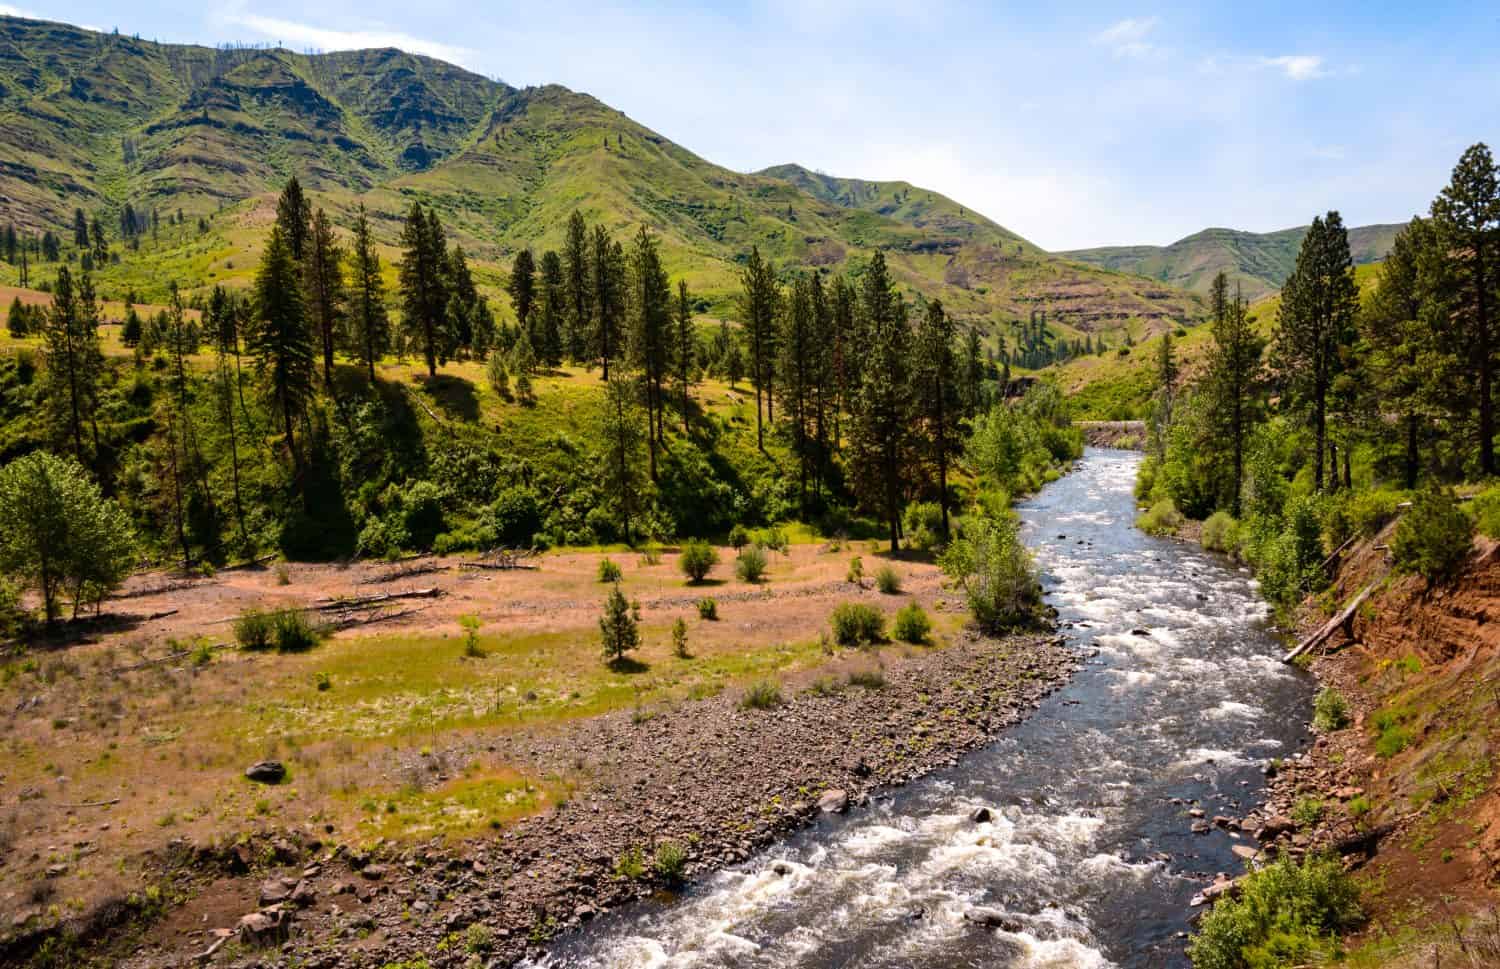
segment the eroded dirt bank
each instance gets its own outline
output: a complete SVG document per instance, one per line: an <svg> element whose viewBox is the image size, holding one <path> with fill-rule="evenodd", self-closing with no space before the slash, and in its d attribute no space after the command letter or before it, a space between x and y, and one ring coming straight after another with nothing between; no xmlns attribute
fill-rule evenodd
<svg viewBox="0 0 1500 969"><path fill-rule="evenodd" d="M1040 635L994 640L964 635L950 646L887 658L882 684L851 685L849 672L869 674L873 665L859 656L841 658L782 683L783 703L770 709L744 709L741 690L663 708L650 718L624 711L542 730L473 735L474 746L541 774L564 773L585 778L561 806L490 836L452 842L350 844L310 824L282 830L271 822L241 846L179 845L167 881L185 901L112 956L125 966L218 965L377 966L422 957L432 966L509 964L551 936L665 884L652 868L659 847L670 842L686 851L685 877L739 861L793 828L816 821L822 811L843 810L880 785L899 784L946 763L1020 718L1066 678L1077 660L1058 638ZM646 871L631 870L637 856Z"/></svg>

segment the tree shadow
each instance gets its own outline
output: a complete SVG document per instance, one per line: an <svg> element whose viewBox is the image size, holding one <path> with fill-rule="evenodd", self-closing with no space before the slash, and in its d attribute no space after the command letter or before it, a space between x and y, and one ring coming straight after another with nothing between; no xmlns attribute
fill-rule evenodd
<svg viewBox="0 0 1500 969"><path fill-rule="evenodd" d="M706 577L703 579L695 581L690 581L686 584L689 588L698 589L711 588L723 586L727 584L728 580L720 578L710 577Z"/></svg>
<svg viewBox="0 0 1500 969"><path fill-rule="evenodd" d="M614 672L629 675L635 675L649 671L650 665L634 658L622 656L610 661L607 666Z"/></svg>
<svg viewBox="0 0 1500 969"><path fill-rule="evenodd" d="M472 381L452 374L440 374L423 380L422 391L447 417L469 423L477 422L480 412L478 393Z"/></svg>

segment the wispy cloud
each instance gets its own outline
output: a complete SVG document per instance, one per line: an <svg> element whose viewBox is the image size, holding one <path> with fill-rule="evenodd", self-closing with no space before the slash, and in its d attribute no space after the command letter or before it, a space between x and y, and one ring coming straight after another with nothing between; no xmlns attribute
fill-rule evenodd
<svg viewBox="0 0 1500 969"><path fill-rule="evenodd" d="M8 16L31 19L40 19L39 15L33 12L17 7L8 4L0 3L0 16Z"/></svg>
<svg viewBox="0 0 1500 969"><path fill-rule="evenodd" d="M1154 53L1159 49L1147 39L1159 22L1156 16L1137 18L1127 18L1117 22L1094 36L1095 43L1109 48L1116 56L1129 57L1142 57Z"/></svg>
<svg viewBox="0 0 1500 969"><path fill-rule="evenodd" d="M1327 74L1322 57L1315 55L1284 55L1273 57L1262 57L1259 62L1261 66L1278 70L1287 78L1294 81L1304 81L1322 77Z"/></svg>
<svg viewBox="0 0 1500 969"><path fill-rule="evenodd" d="M376 27L350 30L326 28L290 20L263 16L236 10L225 13L224 20L229 24L247 28L267 38L295 48L311 48L323 50L346 50L368 48L395 47L410 52L423 54L458 64L473 64L478 54L469 48L421 38L399 31Z"/></svg>

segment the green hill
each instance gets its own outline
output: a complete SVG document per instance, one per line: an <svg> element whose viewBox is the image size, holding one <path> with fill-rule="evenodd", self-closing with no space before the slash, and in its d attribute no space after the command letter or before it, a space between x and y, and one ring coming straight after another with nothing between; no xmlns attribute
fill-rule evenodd
<svg viewBox="0 0 1500 969"><path fill-rule="evenodd" d="M1279 289L1293 269L1298 249L1306 230L1305 226L1268 233L1254 233L1222 228L1209 228L1164 247L1152 246L1105 247L1064 252L1058 255L1109 269L1153 278L1205 295L1215 274L1226 272L1232 284L1239 283L1247 299L1256 299ZM1350 246L1356 264L1374 263L1384 259L1401 225L1373 225L1349 229Z"/></svg>
<svg viewBox="0 0 1500 969"><path fill-rule="evenodd" d="M494 291L514 251L557 246L568 214L575 209L622 234L643 223L659 235L670 273L684 277L718 315L733 317L738 265L754 244L779 262L857 271L870 249L883 249L898 281L913 293L939 297L958 317L999 326L1043 309L1058 333L1148 334L1202 317L1201 300L1177 288L1057 257L952 200L908 183L833 179L790 165L748 175L714 165L590 96L558 86L518 89L427 57L387 49L308 55L277 49L168 45L34 20L0 17L0 187L9 219L24 231L51 230L69 239L73 210L80 207L113 231L122 208L209 218L211 231L198 238L177 237L104 272L103 285L161 299L169 277L189 287L245 283L268 222L273 194L294 173L339 222L360 202L368 206L383 243L395 242L401 213L415 200L433 203L474 260L481 286Z"/></svg>

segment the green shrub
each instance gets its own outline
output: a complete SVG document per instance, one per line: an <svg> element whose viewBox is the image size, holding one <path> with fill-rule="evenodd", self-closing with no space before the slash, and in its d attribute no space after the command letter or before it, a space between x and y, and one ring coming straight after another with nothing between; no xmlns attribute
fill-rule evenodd
<svg viewBox="0 0 1500 969"><path fill-rule="evenodd" d="M326 692L332 688L332 683L331 678L327 672L317 671L313 676L315 687L319 692Z"/></svg>
<svg viewBox="0 0 1500 969"><path fill-rule="evenodd" d="M495 541L502 545L517 547L526 547L535 544L536 534L543 529L540 506L536 494L532 489L524 487L511 487L503 490L487 509L488 522L494 531Z"/></svg>
<svg viewBox="0 0 1500 969"><path fill-rule="evenodd" d="M1347 702L1340 693L1330 688L1325 688L1319 691L1315 700L1313 723L1314 729L1320 732L1329 732L1342 729L1350 724Z"/></svg>
<svg viewBox="0 0 1500 969"><path fill-rule="evenodd" d="M302 609L288 607L269 611L252 608L241 614L234 623L235 639L242 649L263 650L273 649L279 652L300 652L316 646L327 632Z"/></svg>
<svg viewBox="0 0 1500 969"><path fill-rule="evenodd" d="M846 581L852 584L862 585L864 575L861 555L852 556L846 576Z"/></svg>
<svg viewBox="0 0 1500 969"><path fill-rule="evenodd" d="M1310 796L1304 796L1297 801L1291 810L1291 817L1301 827L1311 827L1317 825L1321 820L1325 811L1324 801Z"/></svg>
<svg viewBox="0 0 1500 969"><path fill-rule="evenodd" d="M880 610L867 604L846 602L835 607L830 618L830 625L836 642L844 646L854 646L879 642L884 636L884 618Z"/></svg>
<svg viewBox="0 0 1500 969"><path fill-rule="evenodd" d="M1371 724L1377 733L1374 749L1379 757L1390 758L1405 750L1412 742L1412 734L1403 724L1412 716L1408 709L1397 707L1389 707L1376 712L1371 719Z"/></svg>
<svg viewBox="0 0 1500 969"><path fill-rule="evenodd" d="M902 585L900 575L890 564L883 564L877 571L875 577L876 587L881 593L891 595L900 594Z"/></svg>
<svg viewBox="0 0 1500 969"><path fill-rule="evenodd" d="M756 544L765 549L786 553L789 547L789 539L786 531L779 527L773 526L761 531L756 538Z"/></svg>
<svg viewBox="0 0 1500 969"><path fill-rule="evenodd" d="M639 879L644 875L646 870L644 854L641 848L637 846L632 846L624 851L616 860L615 867L615 873L620 877L628 879Z"/></svg>
<svg viewBox="0 0 1500 969"><path fill-rule="evenodd" d="M1339 934L1362 921L1357 888L1335 854L1309 856L1300 866L1286 857L1243 878L1239 897L1222 897L1203 918L1187 949L1194 969L1272 969L1276 967L1333 962L1341 951Z"/></svg>
<svg viewBox="0 0 1500 969"><path fill-rule="evenodd" d="M487 655L480 645L478 634L482 624L479 618L473 615L464 615L459 617L458 622L465 632L464 651L463 655L467 658L483 658Z"/></svg>
<svg viewBox="0 0 1500 969"><path fill-rule="evenodd" d="M847 678L849 685L874 690L883 689L886 683L883 668L878 666L869 670L858 670L849 673Z"/></svg>
<svg viewBox="0 0 1500 969"><path fill-rule="evenodd" d="M1369 813L1372 806L1368 797L1364 795L1360 795L1347 802L1346 807L1346 811L1351 818L1357 819Z"/></svg>
<svg viewBox="0 0 1500 969"><path fill-rule="evenodd" d="M623 659L626 652L639 646L640 642L639 624L640 612L638 603L628 603L617 584L606 599L603 615L600 619L601 639L605 661L614 664Z"/></svg>
<svg viewBox="0 0 1500 969"><path fill-rule="evenodd" d="M682 846L673 841L665 841L658 846L653 860L653 867L657 878L669 884L675 884L681 881L685 872L687 857L687 852Z"/></svg>
<svg viewBox="0 0 1500 969"><path fill-rule="evenodd" d="M1373 537L1398 513L1398 505L1404 500L1401 493L1386 489L1377 489L1355 493L1347 502L1345 511L1351 530L1364 537Z"/></svg>
<svg viewBox="0 0 1500 969"><path fill-rule="evenodd" d="M1162 499L1153 504L1148 511L1138 517L1136 521L1136 527L1149 535L1162 536L1174 535L1182 525L1183 519L1171 499Z"/></svg>
<svg viewBox="0 0 1500 969"><path fill-rule="evenodd" d="M910 546L922 552L930 551L941 543L943 519L941 506L935 502L914 502L906 507L903 516L903 528Z"/></svg>
<svg viewBox="0 0 1500 969"><path fill-rule="evenodd" d="M653 540L646 543L642 547L639 558L639 563L643 566L655 566L661 563L662 552L661 545L657 542Z"/></svg>
<svg viewBox="0 0 1500 969"><path fill-rule="evenodd" d="M1238 547L1238 523L1228 512L1218 511L1209 517L1203 524L1201 532L1201 545L1208 550L1228 554L1236 551Z"/></svg>
<svg viewBox="0 0 1500 969"><path fill-rule="evenodd" d="M963 533L951 542L939 560L942 570L963 589L970 610L981 629L993 633L1031 625L1037 620L1041 605L1041 590L1031 557L1020 538L1016 518L1007 516L966 519Z"/></svg>
<svg viewBox="0 0 1500 969"><path fill-rule="evenodd" d="M768 559L764 550L757 545L750 545L741 549L736 559L735 569L736 575L740 580L751 583L759 582L764 576L768 565Z"/></svg>
<svg viewBox="0 0 1500 969"><path fill-rule="evenodd" d="M750 535L747 529L743 525L737 524L730 529L728 537L728 541L731 547L738 551L746 546L750 543Z"/></svg>
<svg viewBox="0 0 1500 969"><path fill-rule="evenodd" d="M502 354L492 352L486 367L486 375L492 390L500 397L505 400L509 400L511 396L509 377Z"/></svg>
<svg viewBox="0 0 1500 969"><path fill-rule="evenodd" d="M1430 582L1451 576L1468 557L1471 549L1474 524L1458 505L1450 491L1430 490L1419 493L1414 499L1412 506L1398 523L1391 541L1391 552L1394 568L1399 572L1424 576Z"/></svg>
<svg viewBox="0 0 1500 969"><path fill-rule="evenodd" d="M1496 485L1476 494L1467 507L1479 532L1488 538L1500 540L1500 485Z"/></svg>
<svg viewBox="0 0 1500 969"><path fill-rule="evenodd" d="M604 558L599 561L597 569L597 580L601 583L619 583L623 578L623 573L619 565L608 558Z"/></svg>
<svg viewBox="0 0 1500 969"><path fill-rule="evenodd" d="M273 641L273 621L270 613L255 607L251 607L243 612L234 622L233 631L237 644L243 649L256 651L270 649Z"/></svg>
<svg viewBox="0 0 1500 969"><path fill-rule="evenodd" d="M750 686L741 701L742 708L765 710L779 706L783 701L781 691L777 685L767 680L760 680Z"/></svg>
<svg viewBox="0 0 1500 969"><path fill-rule="evenodd" d="M697 601L697 609L700 619L708 621L714 621L718 619L716 600L711 597L703 597Z"/></svg>
<svg viewBox="0 0 1500 969"><path fill-rule="evenodd" d="M672 629L673 651L678 658L689 658L687 638L687 624L679 615L674 621Z"/></svg>
<svg viewBox="0 0 1500 969"><path fill-rule="evenodd" d="M915 644L925 642L932 628L932 623L920 604L913 602L900 609L895 615L893 625L893 636L900 641Z"/></svg>
<svg viewBox="0 0 1500 969"><path fill-rule="evenodd" d="M695 584L703 581L719 560L718 554L712 545L701 541L690 541L684 545L679 560L679 566L683 573Z"/></svg>

